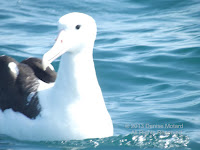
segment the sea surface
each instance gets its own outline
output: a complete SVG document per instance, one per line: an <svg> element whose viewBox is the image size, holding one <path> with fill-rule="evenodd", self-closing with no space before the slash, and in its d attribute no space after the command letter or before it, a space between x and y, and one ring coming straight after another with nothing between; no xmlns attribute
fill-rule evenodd
<svg viewBox="0 0 200 150"><path fill-rule="evenodd" d="M88 149L107 150L154 149L171 149L200 150L200 0L87 0L75 0L75 1L63 0L0 0L0 55L8 55L20 61L28 57L37 57L41 58L44 53L50 49L54 42L58 32L57 27L57 21L63 15L72 12L81 12L92 16L96 21L98 28L98 32L94 50L94 59L98 80L101 87L108 110L112 118L114 126L114 136L108 138L65 141L48 141L34 142L18 140L6 135L0 135L0 150L71 150ZM52 63L57 71L60 59Z"/></svg>

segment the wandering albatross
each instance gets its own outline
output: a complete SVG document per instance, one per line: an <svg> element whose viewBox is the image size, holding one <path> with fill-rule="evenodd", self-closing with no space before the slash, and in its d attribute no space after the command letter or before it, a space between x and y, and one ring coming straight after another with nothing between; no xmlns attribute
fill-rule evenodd
<svg viewBox="0 0 200 150"><path fill-rule="evenodd" d="M50 73L46 73L52 77L51 82L54 81L55 75L49 67L51 62L61 55L61 59L55 83L53 86L49 84L50 81L41 81L44 76L40 78L35 74L34 65L31 66L31 61L26 61L19 64L13 59L10 57L7 66L9 66L11 77L17 79L20 75L25 77L25 79L21 79L18 83L22 84L23 90L17 92L22 92L27 86L26 100L19 100L14 98L9 100L12 106L18 105L22 102L23 107L19 107L18 110L11 107L4 109L0 106L0 134L5 134L18 139L38 141L45 140L68 140L75 139L98 138L108 137L113 135L113 126L111 118L107 110L96 75L93 59L93 48L97 30L96 24L93 18L83 13L74 12L65 15L60 18L58 22L59 28L59 34L53 47L46 53L44 55L40 64L45 72L50 69ZM17 91L14 91L7 86L9 93L4 93L4 97L11 97L5 94L16 94ZM14 88L16 81L10 81L9 75L8 78L4 77L4 80L12 83ZM3 100L0 96L0 105L5 105L8 101ZM25 114L23 109L27 109L29 115ZM29 83L30 79L35 82ZM26 67L26 71L22 70ZM29 114L34 113L33 116Z"/></svg>

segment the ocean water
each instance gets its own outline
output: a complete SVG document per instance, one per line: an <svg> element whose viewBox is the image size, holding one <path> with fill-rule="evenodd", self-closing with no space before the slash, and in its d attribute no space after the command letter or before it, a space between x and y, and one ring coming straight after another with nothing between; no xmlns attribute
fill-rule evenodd
<svg viewBox="0 0 200 150"><path fill-rule="evenodd" d="M151 0L147 1L141 0L103 0L99 1L79 0L75 1L59 0L56 1L52 0L0 0L0 55L8 55L20 61L28 57L41 57L45 52L51 48L57 35L57 21L62 15L72 12L81 12L91 15L96 21L98 28L98 32L94 50L94 58L97 75L105 100L108 110L112 118L114 126L114 136L109 138L66 141L48 141L34 142L18 140L6 135L0 135L0 150L12 149L16 150L29 149L51 150L72 149L104 149L102 150L127 149L177 149L196 150L200 149L200 0ZM53 63L57 71L59 64L59 59Z"/></svg>

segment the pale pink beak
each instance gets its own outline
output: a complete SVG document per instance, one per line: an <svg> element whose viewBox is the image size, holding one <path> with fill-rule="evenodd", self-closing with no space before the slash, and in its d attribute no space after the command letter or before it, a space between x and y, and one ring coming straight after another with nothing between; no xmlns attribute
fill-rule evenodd
<svg viewBox="0 0 200 150"><path fill-rule="evenodd" d="M65 34L66 34L64 30L61 30L61 31L56 39L55 43L51 49L43 55L42 63L44 71L45 69L46 71L46 69L49 65L52 62L67 51L68 49L65 43L65 47L64 44L63 45L64 41Z"/></svg>

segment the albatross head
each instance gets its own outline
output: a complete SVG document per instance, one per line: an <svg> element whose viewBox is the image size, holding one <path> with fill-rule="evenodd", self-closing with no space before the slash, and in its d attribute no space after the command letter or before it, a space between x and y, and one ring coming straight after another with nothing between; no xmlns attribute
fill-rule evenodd
<svg viewBox="0 0 200 150"><path fill-rule="evenodd" d="M60 18L58 22L59 30L60 31L54 45L48 52L44 54L43 59L43 67L45 71L47 67L48 67L50 63L63 54L67 52L75 55L81 52L86 53L92 53L94 43L96 36L97 29L96 24L93 18L85 14L76 12L74 13L70 13L65 15Z"/></svg>

